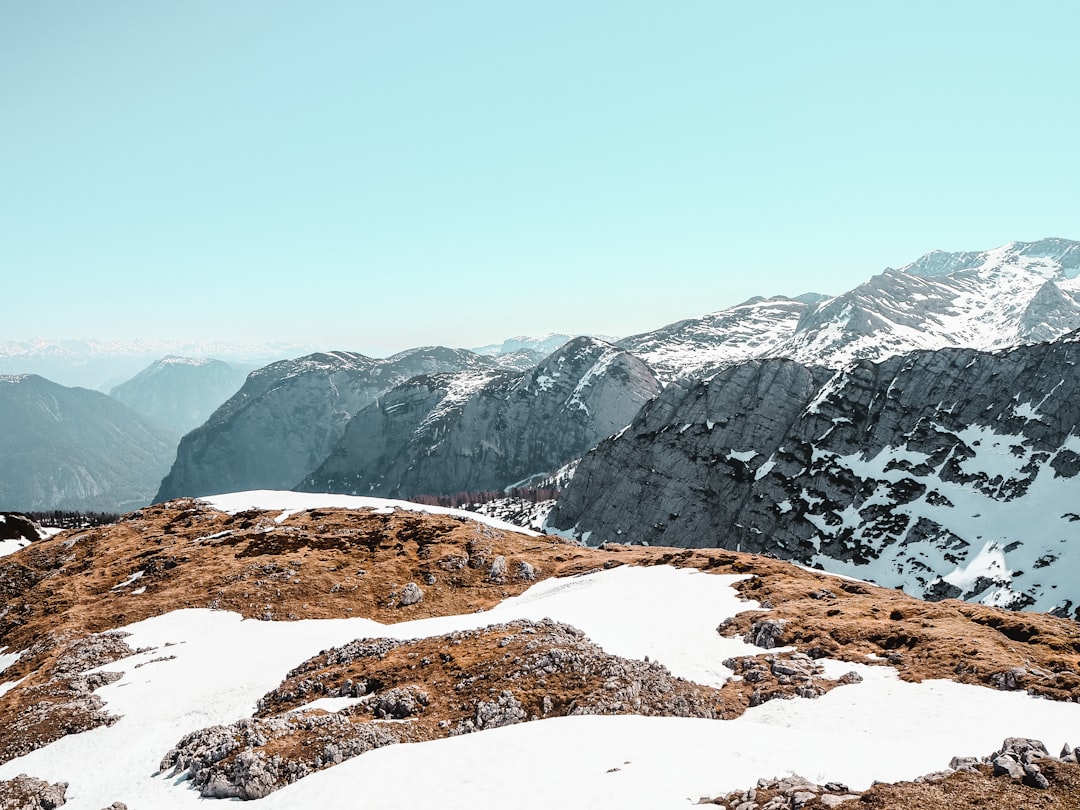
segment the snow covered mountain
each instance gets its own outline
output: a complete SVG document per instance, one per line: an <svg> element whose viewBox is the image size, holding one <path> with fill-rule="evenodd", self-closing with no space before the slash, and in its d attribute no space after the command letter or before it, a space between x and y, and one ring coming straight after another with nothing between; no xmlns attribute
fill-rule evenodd
<svg viewBox="0 0 1080 810"><path fill-rule="evenodd" d="M538 474L550 473L629 423L643 403L657 394L659 385L648 367L634 356L593 338L580 337L568 342L527 373L491 369L416 377L394 388L355 415L338 444L319 467L297 487L302 490L401 496L449 494L465 491L501 490Z"/></svg>
<svg viewBox="0 0 1080 810"><path fill-rule="evenodd" d="M794 334L802 318L819 298L811 295L795 299L780 297L751 299L743 304L697 318L683 320L654 331L621 339L617 345L646 360L665 382L681 376L706 377L718 369L751 359L782 353Z"/></svg>
<svg viewBox="0 0 1080 810"><path fill-rule="evenodd" d="M172 469L161 483L156 500L251 488L291 488L313 471L339 441L350 418L358 411L403 381L418 374L498 368L495 361L463 350L423 346L381 360L350 352L320 353L276 363L250 373L242 388L211 415L207 422L181 439Z"/></svg>
<svg viewBox="0 0 1080 810"><path fill-rule="evenodd" d="M57 509L119 511L150 503L161 476L168 470L177 437L105 394L81 388L67 388L35 375L0 375L0 509L32 511Z"/></svg>
<svg viewBox="0 0 1080 810"><path fill-rule="evenodd" d="M1080 327L1080 242L1051 238L1030 243L1014 242L990 251L957 253L933 252L900 269L888 269L848 292L830 299L812 295L791 298L752 299L742 305L622 340L618 344L643 358L667 381L680 376L706 377L723 367L756 358L788 357L806 364L837 368L854 359L880 360L913 350L958 347L991 350L1052 339Z"/></svg>
<svg viewBox="0 0 1080 810"><path fill-rule="evenodd" d="M259 807L307 810L366 805L384 810L525 808L672 810L711 800L730 808L758 801L772 810L855 805L876 810L904 807L1068 807L1080 778L1072 736L1080 726L1080 628L1066 620L955 602L925 604L902 593L760 557L727 551L581 547L461 513L392 501L294 493L248 492L148 507L108 526L62 533L0 559L0 806L99 810L124 806L167 810L234 798L258 799Z"/></svg>
<svg viewBox="0 0 1080 810"><path fill-rule="evenodd" d="M181 436L200 425L223 403L239 390L247 373L222 361L205 358L189 358L170 355L156 361L126 382L112 389L110 396Z"/></svg>
<svg viewBox="0 0 1080 810"><path fill-rule="evenodd" d="M712 546L763 552L851 574L928 598L959 597L989 604L1025 607L1080 617L1080 517L1076 502L1080 484L1080 334L1079 330L1057 340L994 353L955 349L908 353L878 363L858 360L835 372L785 359L754 360L721 372L708 381L681 381L668 386L626 429L585 456L549 518L549 525L595 542L609 541L695 547Z"/></svg>

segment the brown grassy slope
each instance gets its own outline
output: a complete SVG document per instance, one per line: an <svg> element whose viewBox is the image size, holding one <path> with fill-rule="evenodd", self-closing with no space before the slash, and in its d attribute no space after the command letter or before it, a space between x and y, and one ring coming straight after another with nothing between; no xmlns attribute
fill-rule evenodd
<svg viewBox="0 0 1080 810"><path fill-rule="evenodd" d="M736 586L743 596L776 606L766 618L786 621L780 643L795 645L816 657L824 656L852 661L865 661L868 654L885 658L907 680L918 681L928 678L945 678L997 688L1021 689L1053 699L1080 701L1080 624L1045 614L1008 611L954 600L927 603L897 591L815 573L766 560L756 569L757 576ZM726 635L745 634L762 615L744 612L720 629Z"/></svg>
<svg viewBox="0 0 1080 810"><path fill-rule="evenodd" d="M642 547L583 548L549 536L536 537L495 529L467 519L398 510L388 515L365 510L320 509L297 513L277 524L277 512L253 510L230 516L197 501L181 500L140 510L109 526L60 534L0 560L0 647L21 651L47 635L100 632L183 607L210 607L232 610L250 618L296 619L359 616L387 622L484 610L532 585L531 577L568 576L620 565L670 565L750 577L737 587L744 596L773 606L767 617L787 620L782 640L812 654L865 662L867 653L889 657L905 679L942 677L994 686L1018 686L1062 700L1080 697L1080 624L1042 614L1017 613L954 601L926 603L893 591L807 571L778 560L721 550L678 550ZM49 657L27 656L0 676L9 681L43 668ZM726 634L745 633L763 614L749 610L722 628ZM419 604L401 604L406 584L415 582L424 594ZM492 564L499 555L506 561L505 573L492 576ZM116 587L140 570L144 576L123 588Z"/></svg>
<svg viewBox="0 0 1080 810"><path fill-rule="evenodd" d="M1044 759L1037 762L1050 784L1045 788L1032 787L1010 776L993 776L991 766L982 763L973 770L960 770L904 782L876 784L864 792L851 794L843 785L828 789L807 784L783 790L784 782L799 782L798 778L785 780L778 785L772 780L754 790L752 800L756 808L815 810L837 805L844 810L1076 810L1080 805L1080 764ZM734 810L748 801L746 791L736 791L719 798L699 801L699 804L716 805ZM840 796L857 797L835 805L833 800Z"/></svg>
<svg viewBox="0 0 1080 810"><path fill-rule="evenodd" d="M369 510L319 509L296 513L277 523L278 512L253 510L230 516L195 500L180 500L134 512L110 526L62 533L0 560L0 647L32 651L0 675L0 681L26 679L0 701L0 714L9 718L25 713L30 688L53 683L64 645L37 643L46 638L80 638L183 607L230 609L250 618L296 619L360 616L388 622L486 609L530 586L536 578L579 574L619 565L671 565L749 577L737 586L745 597L774 606L767 614L749 610L723 626L722 633L746 633L762 615L786 621L781 642L816 655L864 662L868 654L887 657L906 680L941 677L1005 688L1022 688L1059 700L1080 698L1080 627L1074 622L1045 615L1017 613L953 601L925 603L898 592L809 572L779 560L720 550L680 550L638 547L583 548L549 536L536 537L495 529L468 519L397 510L388 515ZM402 604L408 583L419 585L424 599L414 604ZM752 698L750 686L743 685L745 701ZM142 577L120 587L139 571Z"/></svg>

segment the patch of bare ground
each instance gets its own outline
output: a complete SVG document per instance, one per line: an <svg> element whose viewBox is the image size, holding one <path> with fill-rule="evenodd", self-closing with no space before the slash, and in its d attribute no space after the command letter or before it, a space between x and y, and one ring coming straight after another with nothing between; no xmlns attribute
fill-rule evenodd
<svg viewBox="0 0 1080 810"><path fill-rule="evenodd" d="M52 784L25 774L21 774L10 780L0 781L0 810L55 810L66 803L66 792L68 785L63 782Z"/></svg>
<svg viewBox="0 0 1080 810"><path fill-rule="evenodd" d="M198 501L180 500L139 510L108 526L63 532L0 560L0 646L21 650L46 634L65 631L100 632L180 608L217 608L235 611L248 618L281 620L362 616L386 623L486 609L525 589L541 577L583 572L599 565L604 555L551 536L537 537L496 529L468 519L399 510L386 514L371 510L313 510L296 513L278 523L279 512L251 510L230 516Z"/></svg>
<svg viewBox="0 0 1080 810"><path fill-rule="evenodd" d="M189 775L204 796L258 798L308 774L380 746L452 736L543 718L587 714L629 714L716 718L722 715L722 691L676 678L660 663L627 659L607 654L574 628L551 620L519 621L413 641L365 638L322 653L294 669L280 686L259 701L256 717L230 726L218 726L188 735L162 760L161 769ZM353 699L352 704L331 715L320 709L303 710L311 701L327 697Z"/></svg>
<svg viewBox="0 0 1080 810"><path fill-rule="evenodd" d="M67 735L116 722L119 718L108 713L102 700L93 690L121 678L121 672L98 672L86 674L87 670L118 660L134 652L122 639L122 634L76 636L67 633L57 636L46 636L25 651L17 667L28 673L17 687L0 696L0 762L5 762L33 751Z"/></svg>
<svg viewBox="0 0 1080 810"><path fill-rule="evenodd" d="M1010 737L1001 748L981 761L953 760L954 768L898 783L876 783L866 791L851 791L843 784L816 785L798 776L775 779L760 779L755 788L731 792L721 797L701 800L698 804L715 805L733 810L812 810L841 807L857 810L1042 810L1076 810L1080 801L1080 768L1075 751L1063 751L1061 758L1050 756L1038 741ZM1031 750L1032 743L1039 750Z"/></svg>
<svg viewBox="0 0 1080 810"><path fill-rule="evenodd" d="M808 571L773 560L762 560L755 566L754 575L736 586L742 595L772 608L766 613L749 611L738 615L718 629L725 635L740 635L763 643L772 634L765 646L794 645L815 658L825 657L864 663L879 659L896 668L903 679L911 681L942 678L1000 689L1020 690L1056 700L1080 701L1080 624L1046 614L1016 612L953 600L927 603L897 591Z"/></svg>

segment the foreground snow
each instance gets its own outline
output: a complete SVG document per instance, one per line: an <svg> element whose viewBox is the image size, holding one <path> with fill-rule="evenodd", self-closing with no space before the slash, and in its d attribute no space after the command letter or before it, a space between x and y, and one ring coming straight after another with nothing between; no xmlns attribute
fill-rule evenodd
<svg viewBox="0 0 1080 810"><path fill-rule="evenodd" d="M234 514L248 509L281 510L281 514L277 517L278 522L284 521L291 514L310 509L330 508L391 510L397 509L464 518L488 525L498 529L534 536L538 533L497 519L462 510L398 500L349 495L268 490L253 490L203 497L199 499L222 511Z"/></svg>
<svg viewBox="0 0 1080 810"><path fill-rule="evenodd" d="M837 689L817 700L774 701L729 722L669 718L577 717L538 721L441 741L380 749L305 779L260 801L263 808L320 808L362 805L380 808L527 808L619 806L625 808L683 808L698 798L752 785L758 777L798 773L818 782L838 780L863 789L874 779L896 780L943 768L954 754L983 754L995 749L1006 735L1033 736L1059 748L1080 726L1080 707L948 682L902 683L891 669L835 663L834 675L858 668L865 682ZM204 801L184 783L155 773L161 756L188 731L250 715L256 699L279 683L288 669L320 650L362 636L422 637L518 618L550 617L574 624L610 652L632 657L651 656L682 676L715 685L731 675L721 662L727 657L761 651L714 632L721 620L748 608L731 587L738 577L709 575L686 569L624 567L571 579L551 579L485 613L422 620L386 626L364 619L287 622L242 621L236 614L203 610L178 611L128 626L130 646L154 648L103 668L126 671L123 679L99 690L112 712L123 716L115 725L72 736L0 767L0 780L22 773L68 783L71 810L97 810L119 800L133 807L178 808Z"/></svg>

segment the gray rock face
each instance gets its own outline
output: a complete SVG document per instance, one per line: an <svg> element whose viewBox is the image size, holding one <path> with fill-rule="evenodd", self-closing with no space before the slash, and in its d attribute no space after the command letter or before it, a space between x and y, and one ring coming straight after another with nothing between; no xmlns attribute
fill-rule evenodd
<svg viewBox="0 0 1080 810"><path fill-rule="evenodd" d="M301 483L299 490L403 497L505 488L533 475L554 470L628 424L643 403L656 394L660 385L642 360L593 338L577 338L556 351L530 372L484 370L465 374L424 376L411 379L362 410L351 420L340 443L314 473Z"/></svg>
<svg viewBox="0 0 1080 810"><path fill-rule="evenodd" d="M159 479L168 468L177 438L107 395L81 388L66 388L35 375L0 376L0 493L0 510L39 511L58 509L106 511L126 511L149 503Z"/></svg>
<svg viewBox="0 0 1080 810"><path fill-rule="evenodd" d="M184 437L177 450L175 462L158 489L157 502L181 496L197 496L252 489L290 489L317 467L340 439L351 416L394 386L415 375L496 367L495 361L461 350L431 347L404 352L383 360L347 352L321 354L275 363L251 373L241 389L212 414L207 422Z"/></svg>
<svg viewBox="0 0 1080 810"><path fill-rule="evenodd" d="M50 783L24 774L20 774L11 780L0 781L0 807L22 810L54 810L66 804L66 792L69 784L65 782Z"/></svg>
<svg viewBox="0 0 1080 810"><path fill-rule="evenodd" d="M960 596L993 604L1072 613L1080 602L1080 585L1065 573L1080 564L1080 509L1073 508L1080 462L1080 331L1055 341L994 353L954 349L913 353L881 362L857 361L832 374L787 360L754 361L726 370L708 381L680 381L667 387L621 435L606 440L585 456L547 523L594 543L606 541L736 549L767 553L875 580L921 597Z"/></svg>
<svg viewBox="0 0 1080 810"><path fill-rule="evenodd" d="M111 390L111 396L156 423L181 436L202 424L223 403L240 389L246 376L244 372L220 360L169 356L153 363L134 377Z"/></svg>

